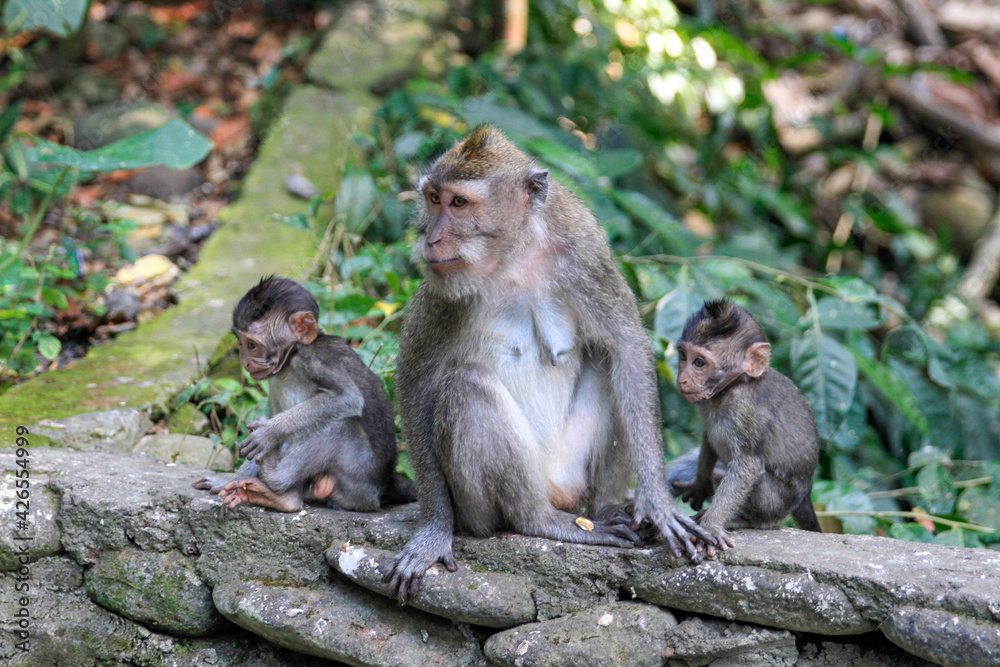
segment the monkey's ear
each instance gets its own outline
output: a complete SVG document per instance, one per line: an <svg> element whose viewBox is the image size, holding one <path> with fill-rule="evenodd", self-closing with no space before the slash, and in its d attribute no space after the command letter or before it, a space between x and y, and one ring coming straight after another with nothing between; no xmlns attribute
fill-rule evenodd
<svg viewBox="0 0 1000 667"><path fill-rule="evenodd" d="M291 315L288 320L294 339L303 344L311 344L317 337L319 332L316 319L312 312L308 311L301 311Z"/></svg>
<svg viewBox="0 0 1000 667"><path fill-rule="evenodd" d="M766 342L758 342L753 344L747 349L744 361L744 372L748 375L755 378L760 376L766 371L770 364L770 344Z"/></svg>
<svg viewBox="0 0 1000 667"><path fill-rule="evenodd" d="M548 191L548 171L540 169L533 169L528 175L525 180L525 186L529 199L529 208L533 210L538 208L545 202Z"/></svg>

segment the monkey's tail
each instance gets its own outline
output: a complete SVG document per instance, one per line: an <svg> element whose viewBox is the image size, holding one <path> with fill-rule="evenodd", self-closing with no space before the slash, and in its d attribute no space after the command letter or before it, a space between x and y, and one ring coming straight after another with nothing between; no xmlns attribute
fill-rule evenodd
<svg viewBox="0 0 1000 667"><path fill-rule="evenodd" d="M792 517L800 528L807 531L822 532L819 522L814 510L809 494L805 494L799 504L792 512Z"/></svg>
<svg viewBox="0 0 1000 667"><path fill-rule="evenodd" d="M394 472L392 477L383 494L382 499L382 505L392 505L408 503L414 501L416 497L413 483L401 476L398 472Z"/></svg>
<svg viewBox="0 0 1000 667"><path fill-rule="evenodd" d="M674 481L692 482L696 475L700 448L696 447L667 464L666 469L666 478L668 489L675 498L682 492L674 487ZM713 471L713 482L716 488L724 476L726 468L725 464L718 462Z"/></svg>

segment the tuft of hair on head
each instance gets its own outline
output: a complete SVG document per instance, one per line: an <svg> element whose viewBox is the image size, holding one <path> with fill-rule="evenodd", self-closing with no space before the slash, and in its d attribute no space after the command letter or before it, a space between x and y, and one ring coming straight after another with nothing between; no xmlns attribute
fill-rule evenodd
<svg viewBox="0 0 1000 667"><path fill-rule="evenodd" d="M721 299L706 302L701 309L690 317L684 327L681 339L697 345L703 345L712 341L730 338L738 332L745 346L757 342L767 342L767 338L762 328L749 312L729 300Z"/></svg>
<svg viewBox="0 0 1000 667"><path fill-rule="evenodd" d="M276 311L286 316L299 312L309 311L318 319L319 309L316 300L306 289L294 281L270 275L263 278L242 297L233 311L232 319L234 331L246 331L250 325Z"/></svg>
<svg viewBox="0 0 1000 667"><path fill-rule="evenodd" d="M528 168L532 163L531 159L503 134L494 124L480 124L471 133L457 143L435 162L430 175L432 183L439 185L450 181L473 180L481 179L505 167Z"/></svg>

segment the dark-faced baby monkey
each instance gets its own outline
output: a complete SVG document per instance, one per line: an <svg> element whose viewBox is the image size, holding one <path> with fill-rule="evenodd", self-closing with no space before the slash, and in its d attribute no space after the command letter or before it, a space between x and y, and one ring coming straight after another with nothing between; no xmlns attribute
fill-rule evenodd
<svg viewBox="0 0 1000 667"><path fill-rule="evenodd" d="M203 477L193 486L216 493L231 507L246 501L286 512L298 511L307 495L346 510L374 511L382 504L412 500L411 485L395 473L397 453L393 412L380 380L341 338L323 333L317 325L318 304L308 291L289 279L265 277L242 298L233 312L233 331L238 338L242 365L255 380L269 379L269 417L249 423L250 434L240 446L246 460L233 480L227 483Z"/></svg>
<svg viewBox="0 0 1000 667"><path fill-rule="evenodd" d="M428 267L421 286L409 305L401 338L397 370L397 397L407 448L416 471L422 518L418 529L384 578L401 603L418 592L422 573L438 560L454 571L452 542L454 530L483 537L507 530L564 542L630 547L639 539L635 531L647 519L665 538L672 552L699 559L690 537L716 541L680 512L665 486L659 406L653 355L633 294L616 265L604 233L586 206L493 127L482 125L438 159L419 183L420 201L414 257ZM624 512L632 472L637 475L633 513ZM581 510L589 513L592 521L579 519Z"/></svg>
<svg viewBox="0 0 1000 667"><path fill-rule="evenodd" d="M697 404L704 430L701 447L669 464L667 475L674 492L698 511L708 498L712 504L696 516L699 524L727 546L733 546L726 529L771 527L790 513L802 529L821 531L810 498L813 474L818 462L818 435L812 411L799 390L788 378L770 367L770 346L762 328L747 311L726 300L709 302L688 320L678 345L679 359L678 390L687 401ZM720 460L725 469L715 469ZM720 472L722 480L714 487Z"/></svg>

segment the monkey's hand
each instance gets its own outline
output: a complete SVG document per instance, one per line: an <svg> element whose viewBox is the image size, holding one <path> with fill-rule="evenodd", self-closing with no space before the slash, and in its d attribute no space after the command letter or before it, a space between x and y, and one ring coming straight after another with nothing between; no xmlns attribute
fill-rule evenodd
<svg viewBox="0 0 1000 667"><path fill-rule="evenodd" d="M666 541L670 551L676 559L682 556L682 548L693 562L700 563L702 559L693 539L702 541L705 545L719 546L717 539L710 533L697 524L692 518L684 515L674 503L667 499L663 503L653 504L647 496L637 496L631 529L636 532L644 521L648 521L655 526Z"/></svg>
<svg viewBox="0 0 1000 667"><path fill-rule="evenodd" d="M280 444L280 440L269 425L271 420L261 420L257 419L248 426L252 431L240 446L240 451L248 460L259 462L261 458L275 450Z"/></svg>
<svg viewBox="0 0 1000 667"><path fill-rule="evenodd" d="M441 562L450 573L458 570L452 551L452 535L450 531L444 532L434 526L425 526L418 531L396 558L392 566L383 578L383 582L389 584L389 596L399 601L400 606L404 606L409 599L417 595L419 591L421 578L426 570L437 562Z"/></svg>
<svg viewBox="0 0 1000 667"><path fill-rule="evenodd" d="M675 480L673 483L674 488L679 491L679 497L690 505L695 510L701 510L705 500L709 499L714 493L714 489L710 479L707 484L702 481L697 479L690 481Z"/></svg>

